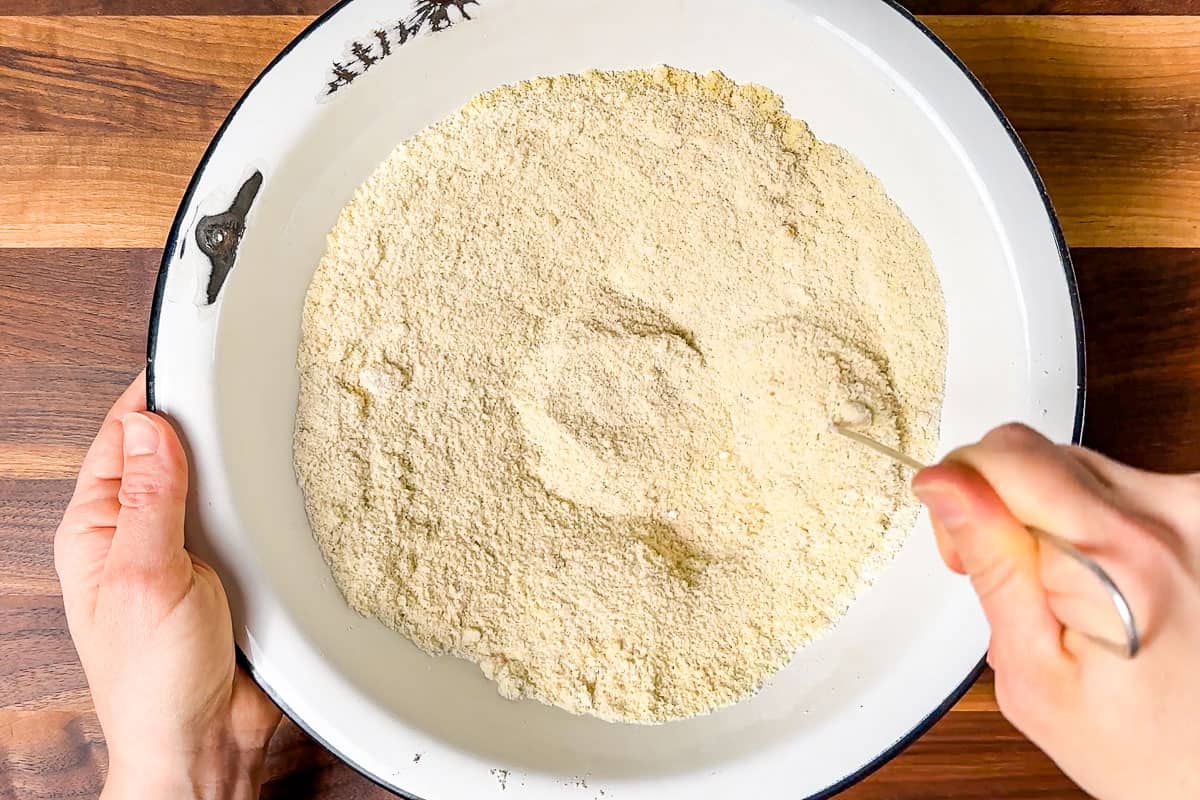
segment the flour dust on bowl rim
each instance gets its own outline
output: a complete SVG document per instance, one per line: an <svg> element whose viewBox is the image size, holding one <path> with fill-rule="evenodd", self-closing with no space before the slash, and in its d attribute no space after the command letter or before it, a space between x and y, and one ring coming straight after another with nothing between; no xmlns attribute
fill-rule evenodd
<svg viewBox="0 0 1200 800"><path fill-rule="evenodd" d="M1067 252L1043 187L1007 122L963 66L913 17L885 0L699 0L648 4L625 0L346 0L312 23L254 83L218 132L185 194L164 253L150 326L148 390L152 406L175 419L193 460L188 544L217 567L231 597L238 647L253 676L294 720L367 777L402 795L435 800L496 797L716 798L749 791L799 798L829 796L877 768L934 722L971 685L986 648L989 631L967 584L943 569L925 521L836 629L802 651L752 698L710 715L660 726L613 725L538 704L503 700L472 663L428 656L381 624L358 616L345 604L311 535L292 465L292 437L298 391L296 357L305 293L333 222L351 195L400 141L448 114L482 91L536 76L667 64L699 72L718 68L735 81L760 83L783 95L790 113L808 121L818 137L851 150L874 173L929 243L945 295L950 342L941 448L975 438L999 422L1020 419L1059 441L1077 441L1082 418L1083 359L1077 295Z"/></svg>

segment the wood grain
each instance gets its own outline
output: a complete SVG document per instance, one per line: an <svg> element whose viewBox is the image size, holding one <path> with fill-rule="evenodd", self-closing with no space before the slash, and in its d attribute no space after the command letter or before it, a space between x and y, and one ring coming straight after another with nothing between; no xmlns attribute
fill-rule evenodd
<svg viewBox="0 0 1200 800"><path fill-rule="evenodd" d="M1099 131L1160 132L1197 130L1200 116L1200 17L1039 17L995 16L982 21L977 17L937 16L925 18L931 27L980 78L1020 131L1070 131L1087 138Z"/></svg>
<svg viewBox="0 0 1200 800"><path fill-rule="evenodd" d="M184 186L213 131L252 78L328 0L0 0L0 799L95 797L106 765L105 746L65 624L52 562L52 536L79 463L106 408L143 364L147 314L161 244ZM1200 19L1171 15L1200 15L1200 0L912 0L909 4L966 59L1017 124L1046 179L1073 245L1084 309L1090 360L1087 444L1142 467L1176 471L1200 469L1200 368L1193 357L1200 337L1200 123ZM948 716L899 758L844 796L861 800L912 800L934 798L1083 798L1051 762L1006 723L997 710L991 676L987 673ZM265 798L389 798L289 724L273 740Z"/></svg>
<svg viewBox="0 0 1200 800"><path fill-rule="evenodd" d="M334 0L0 0L0 16L136 16L178 15L183 16L205 15L216 16L281 15L316 16L334 5Z"/></svg>
<svg viewBox="0 0 1200 800"><path fill-rule="evenodd" d="M0 0L0 16L137 15L211 15L218 16L253 15L318 15L334 4L331 0ZM915 14L1010 15L1188 15L1200 13L1200 0L900 0L901 4Z"/></svg>
<svg viewBox="0 0 1200 800"><path fill-rule="evenodd" d="M144 360L146 327L160 253L152 250L25 250L0 248L0 479L20 477L71 477L108 406L139 370Z"/></svg>
<svg viewBox="0 0 1200 800"><path fill-rule="evenodd" d="M1069 133L1043 132L1024 136L1025 142L1044 179L1060 217L1068 242L1074 247L1161 247L1190 248L1200 246L1200 207L1193 201L1200 193L1200 132L1163 136L1144 134L1107 133L1084 137Z"/></svg>
<svg viewBox="0 0 1200 800"><path fill-rule="evenodd" d="M31 132L149 133L159 131L206 141L231 106L268 61L311 20L307 17L236 17L204 17L143 17L91 19L40 17L8 18L0 29L0 134ZM1200 17L973 17L933 16L923 18L982 79L1020 129L1089 132L1099 129L1133 131L1195 130L1200 117Z"/></svg>
<svg viewBox="0 0 1200 800"><path fill-rule="evenodd" d="M1200 364L1196 357L1200 335L1200 250L1129 249L1076 251L1075 260L1085 317L1089 358L1089 393L1084 441L1093 448L1143 468L1173 472L1200 471Z"/></svg>
<svg viewBox="0 0 1200 800"><path fill-rule="evenodd" d="M992 15L1187 15L1200 14L1200 0L900 0L901 4L915 14Z"/></svg>
<svg viewBox="0 0 1200 800"><path fill-rule="evenodd" d="M307 21L300 17L184 18L140 17L136 18L16 18L0 28L0 72L0 154L0 247L87 246L160 247L183 189L218 122L259 68ZM1189 200L1200 192L1200 18L1042 17L930 17L929 22L968 60L1013 118L1046 179L1072 245L1086 247L1200 247L1200 208Z"/></svg>
<svg viewBox="0 0 1200 800"><path fill-rule="evenodd" d="M70 135L30 134L0 135L0 248L75 247L161 247L174 217L179 199L206 144L206 140L150 135L99 135L84 140ZM1076 132L1028 131L1022 136L1049 189L1072 247L1200 247L1200 208L1190 200L1200 194L1200 132L1186 131L1163 136L1151 133L1096 132L1086 137Z"/></svg>
<svg viewBox="0 0 1200 800"><path fill-rule="evenodd" d="M151 284L158 265L158 250L33 249L0 251L0 385L12 390L11 401L0 403L0 439L10 452L26 443L24 470L54 475L54 480L13 480L23 475L0 472L0 560L5 578L0 596L0 636L21 646L0 651L0 724L13 724L0 772L19 780L20 797L51 797L65 785L78 786L84 795L97 789L103 765L102 744L91 718L86 689L65 629L50 557L51 534L72 487L69 453L80 457L106 407L140 366ZM1183 331L1200 327L1193 276L1200 267L1200 252L1169 250L1081 251L1075 253L1087 305L1093 376L1092 418L1119 417L1119 422L1091 428L1108 436L1107 447L1148 466L1177 469L1196 464L1192 440L1149 436L1151 449L1141 449L1157 418L1126 408L1124 378L1144 363L1176 365L1186 358L1189 341ZM850 793L849 797L900 798L914 773L921 776L922 797L1020 797L1031 785L1054 797L1073 797L1071 788L1046 760L998 718L990 675L973 688L952 714L903 758L901 776L888 769ZM278 778L263 797L329 796L386 797L329 757L293 730L291 743L271 765ZM1200 396L1200 374L1178 372L1167 393L1138 395L1152 410L1167 408L1181 392ZM1117 330L1091 313L1113 308L1130 290L1151 300L1144 311L1124 315ZM979 759L1011 776L1001 789L972 759ZM81 345L102 328L104 332L92 349ZM1179 324L1162 329L1163 312ZM1142 346L1133 350L1118 345L1132 339Z"/></svg>
<svg viewBox="0 0 1200 800"><path fill-rule="evenodd" d="M244 90L280 49L311 21L309 17L280 16L208 17L134 17L87 18L65 17L10 17L0 22L0 134L34 132L114 134L166 132L206 141Z"/></svg>
<svg viewBox="0 0 1200 800"><path fill-rule="evenodd" d="M0 247L91 246L128 247L162 246L183 192L206 145L204 141L158 135L119 134L84 138L69 134L0 134Z"/></svg>

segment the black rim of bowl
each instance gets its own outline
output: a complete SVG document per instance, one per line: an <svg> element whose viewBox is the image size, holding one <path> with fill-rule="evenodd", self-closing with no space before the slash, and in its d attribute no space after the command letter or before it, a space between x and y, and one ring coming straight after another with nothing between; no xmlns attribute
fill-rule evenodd
<svg viewBox="0 0 1200 800"><path fill-rule="evenodd" d="M1043 202L1052 227L1067 282L1074 320L1076 343L1077 393L1072 443L1081 442L1086 392L1086 362L1082 312L1075 271L1062 228L1043 181L1018 134L995 100L960 58L920 20L895 0L880 0L919 30L968 78L1002 125L1025 163ZM190 205L199 180L229 125L254 90L268 73L301 42L354 0L340 0L295 37L266 67L241 96L221 125L201 158L185 191L167 238L156 282L149 324L146 374L147 408L156 410L155 385L155 361L158 331L169 264L185 225L184 214ZM937 723L970 689L986 666L986 652L957 687L935 708L907 733L873 759L843 779L803 800L826 800L866 778L900 753ZM369 781L407 800L422 799L373 774L333 746L301 718L257 672L239 646L237 660L285 715L308 735Z"/></svg>

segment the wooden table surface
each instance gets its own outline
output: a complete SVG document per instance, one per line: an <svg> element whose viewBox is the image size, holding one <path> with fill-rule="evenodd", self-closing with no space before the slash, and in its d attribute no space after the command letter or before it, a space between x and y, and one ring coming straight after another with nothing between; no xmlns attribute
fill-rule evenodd
<svg viewBox="0 0 1200 800"><path fill-rule="evenodd" d="M162 244L183 188L217 125L254 76L328 0L0 0L0 798L93 797L100 789L106 761L104 744L66 627L51 558L52 535L82 455L104 411L143 362L147 316ZM1200 330L1200 0L913 0L908 4L969 63L1011 117L1043 173L1073 249L1085 314L1090 374L1087 444L1138 465L1169 471L1200 468L1200 361L1195 356ZM1084 796L1000 716L987 674L954 710L906 752L845 795L849 798L1076 798ZM331 757L289 724L274 741L266 798L381 798L387 796Z"/></svg>

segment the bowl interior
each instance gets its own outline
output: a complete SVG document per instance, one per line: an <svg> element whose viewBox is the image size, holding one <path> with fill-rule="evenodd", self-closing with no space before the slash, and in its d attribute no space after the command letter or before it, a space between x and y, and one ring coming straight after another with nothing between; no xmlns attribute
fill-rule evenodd
<svg viewBox="0 0 1200 800"><path fill-rule="evenodd" d="M757 0L642 3L638 0L486 0L464 7L471 18L399 45L349 84L326 95L332 61L351 62L349 41L371 42L413 11L404 2L354 0L321 22L254 87L217 143L181 211L180 244L169 256L153 354L156 403L177 419L195 460L190 541L220 569L232 597L239 642L257 675L305 726L378 781L429 798L558 794L571 787L618 797L652 796L668 788L703 798L773 786L799 798L820 792L873 763L954 694L984 654L988 632L967 585L944 571L923 520L900 554L835 631L803 651L753 698L713 715L657 727L611 725L528 702L503 701L473 665L447 657L435 659L346 607L312 539L290 460L297 387L295 361L303 299L329 229L350 195L397 143L487 88L544 74L671 65L764 84L783 95L790 112L809 121L818 136L850 149L875 173L929 242L944 289L950 336L942 447L966 441L1004 420L1023 420L1064 441L1076 435L1080 378L1073 292L1054 224L1035 180L1002 122L961 69L905 15L880 0ZM202 304L209 265L189 240L197 216L223 211L246 177L257 168L265 176L233 271L216 305Z"/></svg>

